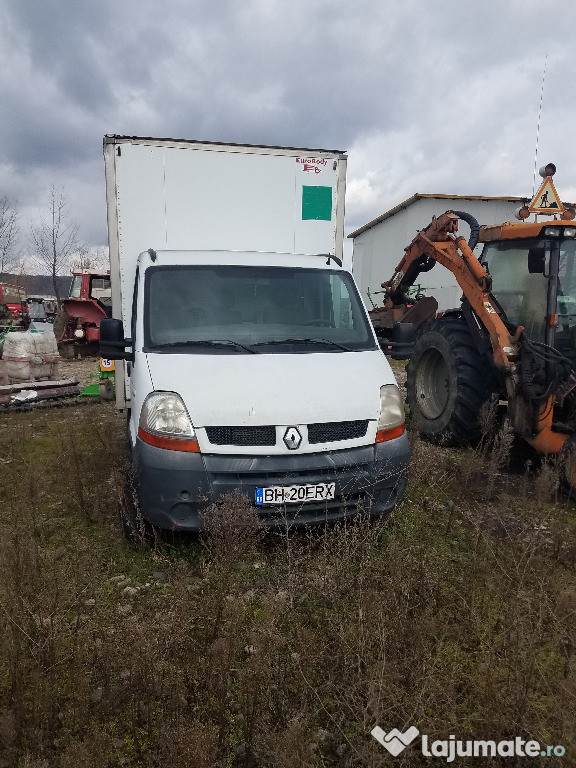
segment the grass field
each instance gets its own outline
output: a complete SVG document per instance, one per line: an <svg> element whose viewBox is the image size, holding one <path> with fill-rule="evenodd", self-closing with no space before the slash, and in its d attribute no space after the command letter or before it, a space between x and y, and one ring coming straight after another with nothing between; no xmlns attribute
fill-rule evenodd
<svg viewBox="0 0 576 768"><path fill-rule="evenodd" d="M474 451L442 450L414 439L408 496L390 519L304 532L260 533L245 498L233 495L211 512L209 531L204 537L146 546L129 545L122 537L117 506L124 475L124 418L109 404L0 415L0 767L51 768L266 766L414 766L446 763L443 757L426 760L414 745L393 759L369 733L376 724L387 730L414 726L433 739L535 739L543 745L564 745L565 758L456 759L455 765L575 766L576 762L575 680L576 522L573 505L557 494L558 472L552 463L504 473L501 468L508 451L507 437Z"/></svg>

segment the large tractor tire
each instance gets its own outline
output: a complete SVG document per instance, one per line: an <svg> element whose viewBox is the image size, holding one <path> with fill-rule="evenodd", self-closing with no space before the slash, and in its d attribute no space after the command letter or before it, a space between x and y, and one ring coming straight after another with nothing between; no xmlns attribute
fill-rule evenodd
<svg viewBox="0 0 576 768"><path fill-rule="evenodd" d="M480 439L479 415L482 407L498 390L498 383L488 361L479 354L466 322L456 317L446 316L432 321L418 338L407 367L407 398L413 424L422 437L434 443L451 446L460 445L472 445Z"/></svg>

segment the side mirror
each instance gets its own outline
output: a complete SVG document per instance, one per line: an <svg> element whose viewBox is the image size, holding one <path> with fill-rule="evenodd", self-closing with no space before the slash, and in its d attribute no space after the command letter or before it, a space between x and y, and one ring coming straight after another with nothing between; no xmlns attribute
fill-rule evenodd
<svg viewBox="0 0 576 768"><path fill-rule="evenodd" d="M132 360L132 351L125 348L131 346L133 340L124 338L124 333L123 324L121 320L114 318L103 318L100 323L100 353L103 358L117 360L123 359Z"/></svg>
<svg viewBox="0 0 576 768"><path fill-rule="evenodd" d="M545 248L536 246L529 249L528 254L528 272L531 274L545 274Z"/></svg>

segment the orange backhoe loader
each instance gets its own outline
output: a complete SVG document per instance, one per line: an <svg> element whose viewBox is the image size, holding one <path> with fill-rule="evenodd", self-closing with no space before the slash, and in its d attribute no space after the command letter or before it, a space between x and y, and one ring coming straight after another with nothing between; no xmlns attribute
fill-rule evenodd
<svg viewBox="0 0 576 768"><path fill-rule="evenodd" d="M576 224L573 210L563 206L559 203L550 211L556 217L545 221L519 222L480 227L472 215L449 210L416 235L389 281L384 283L384 306L370 313L383 349L397 359L408 358L406 388L412 421L422 436L433 442L448 445L471 445L480 438L479 414L483 405L494 396L504 403L512 430L541 454L562 454L567 483L576 491L576 377ZM431 297L407 297L407 292L421 273L439 264L451 271L463 292L460 306L437 315L437 302ZM460 218L470 224L470 241L456 235ZM478 241L485 244L479 258L472 252ZM531 211L525 205L518 214L525 219Z"/></svg>

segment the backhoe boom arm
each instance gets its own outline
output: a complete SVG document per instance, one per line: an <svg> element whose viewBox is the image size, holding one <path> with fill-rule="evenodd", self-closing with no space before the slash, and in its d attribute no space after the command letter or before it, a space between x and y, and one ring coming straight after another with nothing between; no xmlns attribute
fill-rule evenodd
<svg viewBox="0 0 576 768"><path fill-rule="evenodd" d="M453 234L457 231L459 217L452 212L446 212L442 216L435 218L427 228L418 233L406 250L390 281L381 285L386 291L385 307L392 307L403 301L405 293L415 282L420 273L428 270L438 262L453 274L473 310L489 335L493 351L495 364L503 373L513 377L512 385L515 386L516 363L519 355L518 338L521 328L513 336L500 316L498 304L491 295L491 279L472 251L463 237L457 237Z"/></svg>

